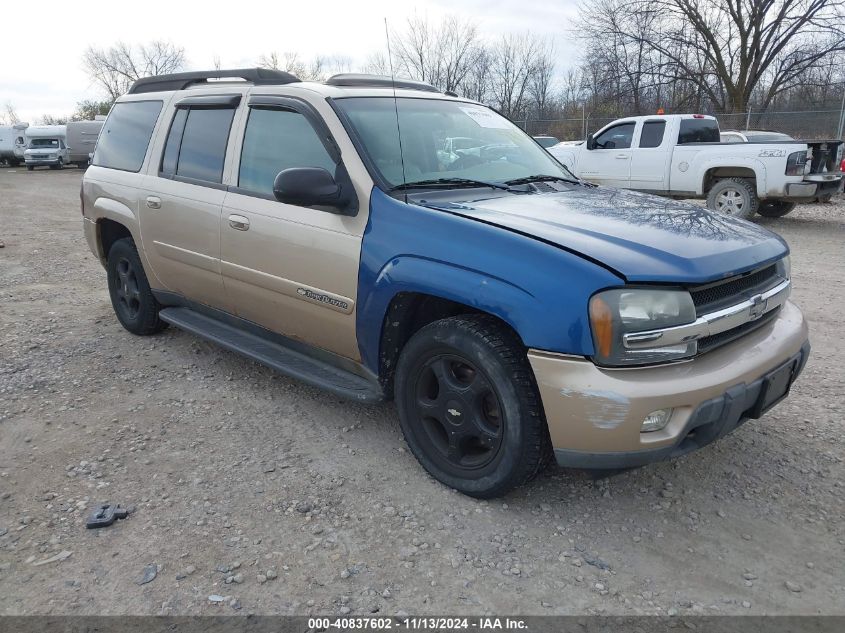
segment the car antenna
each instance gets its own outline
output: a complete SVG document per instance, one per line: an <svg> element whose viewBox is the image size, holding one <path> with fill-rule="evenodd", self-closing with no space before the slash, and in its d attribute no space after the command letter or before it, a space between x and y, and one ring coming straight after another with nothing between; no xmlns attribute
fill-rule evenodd
<svg viewBox="0 0 845 633"><path fill-rule="evenodd" d="M400 160L402 171L402 181L403 187L407 182L405 171L404 159L398 110L398 102L396 94L396 89L395 76L391 52L389 31L387 18L385 16L384 20L388 58L390 69L396 122L397 132L400 154ZM407 203L407 193L405 193L405 200Z"/></svg>

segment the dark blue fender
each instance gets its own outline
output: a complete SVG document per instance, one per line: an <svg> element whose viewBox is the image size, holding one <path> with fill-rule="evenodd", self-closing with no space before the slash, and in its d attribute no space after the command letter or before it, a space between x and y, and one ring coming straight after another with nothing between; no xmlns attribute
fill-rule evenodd
<svg viewBox="0 0 845 633"><path fill-rule="evenodd" d="M378 373L379 348L384 317L392 299L400 292L423 293L462 303L494 315L511 325L529 348L589 356L593 348L587 312L589 297L599 289L619 285L623 280L608 270L554 245L476 220L398 201L375 187L371 195L369 220L363 238L357 302L357 334L361 357L368 368Z"/></svg>

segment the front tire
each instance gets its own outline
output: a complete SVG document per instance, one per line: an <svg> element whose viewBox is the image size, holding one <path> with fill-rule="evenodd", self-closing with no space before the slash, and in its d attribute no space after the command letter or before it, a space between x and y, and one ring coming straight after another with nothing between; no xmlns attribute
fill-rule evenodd
<svg viewBox="0 0 845 633"><path fill-rule="evenodd" d="M754 185L746 179L740 178L726 178L715 183L708 193L707 202L707 208L734 217L745 219L751 219L757 211L760 203Z"/></svg>
<svg viewBox="0 0 845 633"><path fill-rule="evenodd" d="M108 287L114 311L121 325L130 332L137 335L149 335L160 331L166 327L166 323L160 320L158 315L161 307L153 295L146 276L135 245L131 238L124 238L114 242L109 251L107 262Z"/></svg>
<svg viewBox="0 0 845 633"><path fill-rule="evenodd" d="M761 202L757 212L762 216L772 218L785 216L793 210L795 209L796 203L782 200L766 200L768 201Z"/></svg>
<svg viewBox="0 0 845 633"><path fill-rule="evenodd" d="M411 451L425 469L439 481L467 495L480 498L496 497L532 479L551 455L550 441L537 387L523 345L514 332L492 317L468 315L439 320L424 327L413 336L402 351L396 370L395 393L402 430Z"/></svg>

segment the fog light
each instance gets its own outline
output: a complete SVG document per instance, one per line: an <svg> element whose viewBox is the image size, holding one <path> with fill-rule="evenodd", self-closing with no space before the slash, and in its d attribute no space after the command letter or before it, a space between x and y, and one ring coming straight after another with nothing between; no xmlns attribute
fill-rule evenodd
<svg viewBox="0 0 845 633"><path fill-rule="evenodd" d="M645 417L641 429L642 433L658 431L664 428L668 423L671 417L673 411L672 407L667 409L661 409L652 412Z"/></svg>

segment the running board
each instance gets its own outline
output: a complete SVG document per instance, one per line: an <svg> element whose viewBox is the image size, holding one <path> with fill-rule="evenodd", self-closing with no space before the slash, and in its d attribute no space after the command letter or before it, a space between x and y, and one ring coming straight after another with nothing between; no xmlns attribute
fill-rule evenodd
<svg viewBox="0 0 845 633"><path fill-rule="evenodd" d="M190 332L269 367L285 375L344 397L361 402L373 403L383 400L383 394L378 385L363 377L280 344L266 339L185 307L169 307L161 310L158 315L162 320L183 330Z"/></svg>

